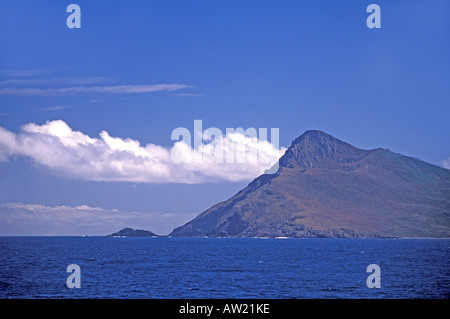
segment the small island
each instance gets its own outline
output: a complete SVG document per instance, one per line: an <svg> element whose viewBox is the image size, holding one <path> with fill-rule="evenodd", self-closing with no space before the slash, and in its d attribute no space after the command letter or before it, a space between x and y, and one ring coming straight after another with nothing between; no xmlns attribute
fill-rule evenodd
<svg viewBox="0 0 450 319"><path fill-rule="evenodd" d="M130 228L125 228L115 233L106 236L109 237L159 237L159 236L152 232L147 230L141 230Z"/></svg>

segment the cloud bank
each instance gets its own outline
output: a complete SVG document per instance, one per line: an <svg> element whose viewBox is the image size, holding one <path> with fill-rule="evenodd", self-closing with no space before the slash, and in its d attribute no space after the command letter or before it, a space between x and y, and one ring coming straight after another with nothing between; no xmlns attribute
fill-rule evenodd
<svg viewBox="0 0 450 319"><path fill-rule="evenodd" d="M18 236L22 235L31 236L51 236L62 235L66 236L93 235L106 235L117 231L125 227L150 230L160 235L164 235L169 233L176 227L195 217L194 214L183 214L151 212L146 213L142 212L126 212L115 209L107 209L82 205L74 207L68 206L49 206L33 204L13 203L7 203L5 204L0 204L0 236Z"/></svg>
<svg viewBox="0 0 450 319"><path fill-rule="evenodd" d="M213 147L211 143L203 143L195 149L183 141L175 142L171 148L167 148L153 144L141 145L138 141L128 138L112 137L105 131L100 132L99 137L91 137L79 131L74 131L68 124L61 120L47 122L42 125L31 123L24 125L19 133L14 133L0 126L0 162L4 162L19 156L30 158L39 165L46 168L59 175L66 177L92 181L113 181L143 183L199 183L221 181L249 181L258 176L277 162L286 149L276 149L270 142L249 137L237 132L231 133L218 137L220 147ZM236 161L231 163L226 161L222 163L212 160L219 151L224 158L231 158L248 159L243 162ZM173 154L184 161L173 161Z"/></svg>

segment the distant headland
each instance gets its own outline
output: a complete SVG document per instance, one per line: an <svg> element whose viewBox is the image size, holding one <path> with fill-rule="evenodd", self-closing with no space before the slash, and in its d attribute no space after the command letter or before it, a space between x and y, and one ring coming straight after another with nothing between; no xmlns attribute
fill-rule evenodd
<svg viewBox="0 0 450 319"><path fill-rule="evenodd" d="M130 228L123 228L123 229L119 231L109 235L106 236L109 237L159 237L159 236L152 232L147 230L142 230Z"/></svg>

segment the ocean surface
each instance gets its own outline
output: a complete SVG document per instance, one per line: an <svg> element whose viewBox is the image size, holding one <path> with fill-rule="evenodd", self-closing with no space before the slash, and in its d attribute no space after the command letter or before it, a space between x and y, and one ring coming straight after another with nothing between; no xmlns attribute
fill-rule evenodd
<svg viewBox="0 0 450 319"><path fill-rule="evenodd" d="M0 298L243 298L267 298L271 299L308 298L450 298L450 240L444 239L267 239L245 238L120 238L98 237L0 237ZM66 286L67 268L71 264L78 264L81 270L81 288L70 289ZM376 264L380 267L381 288L368 288L365 281L369 275L366 271L369 264Z"/></svg>

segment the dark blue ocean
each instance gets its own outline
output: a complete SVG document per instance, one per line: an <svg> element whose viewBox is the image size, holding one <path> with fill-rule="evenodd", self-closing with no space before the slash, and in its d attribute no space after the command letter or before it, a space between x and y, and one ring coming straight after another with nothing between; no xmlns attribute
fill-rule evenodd
<svg viewBox="0 0 450 319"><path fill-rule="evenodd" d="M450 240L426 239L272 239L216 238L134 238L78 237L0 237L0 298L247 298L404 298L450 298ZM81 270L81 289L69 289L66 285L67 274L66 269L69 264L78 264ZM366 281L368 275L366 269L369 264L378 264L381 270L381 288L367 288Z"/></svg>

